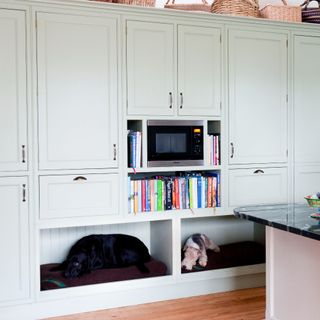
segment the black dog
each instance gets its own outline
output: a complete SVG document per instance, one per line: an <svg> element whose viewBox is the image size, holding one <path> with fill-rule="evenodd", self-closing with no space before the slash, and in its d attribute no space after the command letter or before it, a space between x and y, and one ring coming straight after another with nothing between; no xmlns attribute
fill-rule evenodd
<svg viewBox="0 0 320 320"><path fill-rule="evenodd" d="M86 236L77 241L71 248L65 261L60 266L54 269L64 270L64 276L67 278L73 278L78 277L85 273L89 273L93 270L105 268L112 268L125 267L135 265L142 272L148 274L149 270L144 263L150 261L151 258L147 248L138 238L132 236L121 234L104 235L92 235Z"/></svg>

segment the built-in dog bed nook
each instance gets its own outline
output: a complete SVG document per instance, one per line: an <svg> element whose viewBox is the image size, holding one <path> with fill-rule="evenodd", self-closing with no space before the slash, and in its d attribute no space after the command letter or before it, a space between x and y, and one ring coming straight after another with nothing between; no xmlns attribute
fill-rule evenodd
<svg viewBox="0 0 320 320"><path fill-rule="evenodd" d="M138 279L145 278L162 276L166 275L167 267L163 262L151 258L151 260L144 265L149 269L149 273L141 273L136 266L131 266L123 268L112 268L95 270L90 273L84 274L76 278L65 278L62 270L54 271L51 269L60 265L54 263L41 265L40 269L41 279L41 290L47 290L56 289L79 286L111 282L118 281Z"/></svg>
<svg viewBox="0 0 320 320"><path fill-rule="evenodd" d="M210 270L227 268L241 266L265 263L265 248L262 244L252 241L244 241L242 242L232 243L223 245L219 245L220 249L220 252L215 252L211 250L206 250L207 254L208 260L206 267L200 266L198 262L191 270L186 270L184 267L180 272L185 273ZM184 250L181 254L181 259L185 258L184 257Z"/></svg>

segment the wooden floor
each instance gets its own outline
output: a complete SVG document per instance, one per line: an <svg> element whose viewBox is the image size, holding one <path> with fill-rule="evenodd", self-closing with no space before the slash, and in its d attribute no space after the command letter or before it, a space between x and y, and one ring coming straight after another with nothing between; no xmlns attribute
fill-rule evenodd
<svg viewBox="0 0 320 320"><path fill-rule="evenodd" d="M69 316L50 318L50 320L212 320L263 320L265 315L265 288L256 288L254 289L247 289L223 293L206 295L189 298L173 300L119 308L79 314Z"/></svg>

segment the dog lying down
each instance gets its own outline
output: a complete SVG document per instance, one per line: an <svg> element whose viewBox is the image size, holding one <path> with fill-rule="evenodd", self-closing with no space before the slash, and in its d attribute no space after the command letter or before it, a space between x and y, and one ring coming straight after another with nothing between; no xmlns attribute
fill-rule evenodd
<svg viewBox="0 0 320 320"><path fill-rule="evenodd" d="M151 260L151 258L147 248L142 241L135 237L129 235L119 234L114 234L106 235L101 234L97 235L88 235L78 240L71 248L67 256L65 261L51 270L63 270L65 278L75 278L81 276L82 274L89 273L94 270L106 268L117 268L126 267L134 265L143 273L149 273L149 269L143 264Z"/></svg>
<svg viewBox="0 0 320 320"><path fill-rule="evenodd" d="M206 253L206 249L212 250L216 252L220 252L220 248L210 239L206 235L202 234L192 234L186 241L183 249L184 253L184 258L181 263L181 267L187 270L192 270L193 266L195 266L199 259L199 265L203 267L207 265L208 258Z"/></svg>

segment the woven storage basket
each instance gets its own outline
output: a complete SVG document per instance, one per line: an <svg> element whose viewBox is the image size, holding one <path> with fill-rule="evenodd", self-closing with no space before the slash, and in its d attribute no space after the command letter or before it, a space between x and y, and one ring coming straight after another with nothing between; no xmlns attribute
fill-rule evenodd
<svg viewBox="0 0 320 320"><path fill-rule="evenodd" d="M320 1L318 0L314 0L317 1L318 3L318 8L308 8L309 3L313 1L313 0L307 0L301 5L302 9L302 22L315 23L320 23Z"/></svg>
<svg viewBox="0 0 320 320"><path fill-rule="evenodd" d="M211 11L211 7L206 0L202 0L202 3L179 4L175 3L175 0L168 0L164 6L164 8L173 9L183 10L192 11L202 11L209 12Z"/></svg>
<svg viewBox="0 0 320 320"><path fill-rule="evenodd" d="M155 5L155 0L113 0L114 3L116 3L130 5L134 5L148 7L154 7Z"/></svg>
<svg viewBox="0 0 320 320"><path fill-rule="evenodd" d="M215 13L224 14L235 15L246 16L259 17L259 5L258 0L215 0L212 5L211 10L211 12Z"/></svg>
<svg viewBox="0 0 320 320"><path fill-rule="evenodd" d="M260 17L275 20L287 21L294 22L301 22L301 7L299 6L288 6L287 2L286 0L282 0L283 4L284 5L268 5L264 7L264 8L260 10Z"/></svg>

